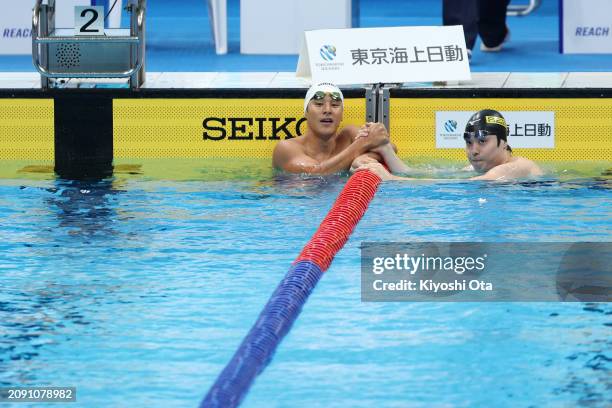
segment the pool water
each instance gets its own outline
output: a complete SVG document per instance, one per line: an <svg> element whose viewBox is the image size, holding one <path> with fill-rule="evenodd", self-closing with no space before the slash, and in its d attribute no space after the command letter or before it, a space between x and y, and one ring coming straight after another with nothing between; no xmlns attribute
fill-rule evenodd
<svg viewBox="0 0 612 408"><path fill-rule="evenodd" d="M77 403L70 407L195 407L227 363L285 272L323 219L346 180L346 176L313 177L274 176L265 164L253 177L224 176L224 172L183 181L158 180L139 173L96 182L16 178L0 181L0 386L77 386ZM611 406L612 306L608 303L369 303L360 301L360 244L364 241L487 241L491 242L610 241L612 234L612 184L609 177L563 177L560 170L553 178L531 182L498 184L481 182L398 182L382 184L370 208L313 292L297 322L243 402L244 407L420 407Z"/></svg>

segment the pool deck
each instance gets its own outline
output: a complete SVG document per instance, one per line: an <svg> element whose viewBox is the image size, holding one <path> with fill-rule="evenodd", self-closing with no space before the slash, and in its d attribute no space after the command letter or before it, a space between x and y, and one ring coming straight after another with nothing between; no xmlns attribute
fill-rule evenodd
<svg viewBox="0 0 612 408"><path fill-rule="evenodd" d="M536 88L540 89L583 88L612 88L612 72L548 72L536 73L506 72L473 72L471 81L462 81L446 84L434 84L430 82L412 83L403 84L403 88L416 89L443 88L460 88L469 89L473 88L514 89ZM248 89L297 89L309 87L309 82L300 78L296 78L294 72L147 72L146 81L143 87L151 89L216 89L239 88ZM35 72L4 72L0 77L0 89L40 89L40 75ZM91 80L73 80L66 81L65 88L92 88ZM106 87L126 82L123 80L113 80L109 79L96 81ZM362 88L366 86L353 86L352 88Z"/></svg>

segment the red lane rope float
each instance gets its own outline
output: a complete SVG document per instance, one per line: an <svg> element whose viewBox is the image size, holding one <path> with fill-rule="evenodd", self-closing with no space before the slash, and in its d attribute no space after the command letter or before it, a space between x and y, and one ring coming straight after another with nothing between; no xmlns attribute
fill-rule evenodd
<svg viewBox="0 0 612 408"><path fill-rule="evenodd" d="M295 261L268 301L258 318L232 358L221 373L201 403L200 407L237 407L245 396L257 375L261 373L271 360L277 347L288 332L324 271L328 268L336 253L343 247L349 236L365 212L381 181L378 176L368 171L361 171L354 174L347 182L328 214L322 222L316 232Z"/></svg>
<svg viewBox="0 0 612 408"><path fill-rule="evenodd" d="M362 217L375 194L381 179L371 171L361 171L356 173L350 178L331 209L311 239L303 249L295 262L306 260L316 263L323 271L327 270L335 255L344 245L354 228Z"/></svg>

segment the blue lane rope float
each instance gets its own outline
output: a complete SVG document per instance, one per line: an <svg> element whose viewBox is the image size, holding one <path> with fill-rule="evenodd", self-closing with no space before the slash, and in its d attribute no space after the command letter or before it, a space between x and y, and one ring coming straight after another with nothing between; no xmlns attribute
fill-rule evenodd
<svg viewBox="0 0 612 408"><path fill-rule="evenodd" d="M343 247L354 228L362 217L375 194L381 179L376 175L368 171L360 171L351 176L331 209L311 239L304 248L272 295L249 332L230 361L221 373L201 403L200 407L219 407L225 408L239 406L256 377L262 372L271 360L276 349L297 318L303 306L322 275L328 268L337 252Z"/></svg>

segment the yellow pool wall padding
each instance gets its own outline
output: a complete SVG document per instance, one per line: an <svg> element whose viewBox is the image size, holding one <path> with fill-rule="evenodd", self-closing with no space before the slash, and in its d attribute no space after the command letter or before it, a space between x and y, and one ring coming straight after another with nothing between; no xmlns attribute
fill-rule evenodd
<svg viewBox="0 0 612 408"><path fill-rule="evenodd" d="M12 99L0 99L0 160L29 160L41 163L54 163L54 99Z"/></svg>
<svg viewBox="0 0 612 408"><path fill-rule="evenodd" d="M303 117L303 99L211 99L143 98L113 100L114 158L119 162L135 159L207 158L230 158L269 159L277 140L271 140L273 125L270 120L276 118L279 124L289 120L288 130L295 134L295 126ZM539 98L392 98L390 110L390 135L403 159L421 161L431 159L465 161L464 149L435 149L435 111L475 111L485 108L492 108L502 111L555 111L555 149L515 149L515 154L541 162L612 161L612 98L569 98L565 99ZM8 98L0 100L0 160L25 161L32 164L53 165L54 155L54 103L52 98ZM203 121L208 118L239 118L237 136L232 140L227 137L222 140L205 140ZM362 125L365 117L365 98L346 98L343 125ZM228 135L232 132L229 121L222 128ZM303 122L299 130L305 131L307 125ZM279 137L284 139L284 133L280 130ZM219 135L219 131L212 131L212 135Z"/></svg>
<svg viewBox="0 0 612 408"><path fill-rule="evenodd" d="M592 98L579 99L523 98L467 98L463 99L421 98L393 98L390 107L390 132L392 141L397 145L400 156L405 159L412 158L418 159L431 158L459 161L465 161L465 149L435 149L435 111L478 111L485 108L501 111L555 111L555 149L512 149L515 155L524 156L536 161L549 162L593 161L612 161L612 99Z"/></svg>

